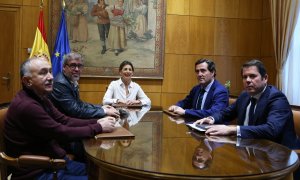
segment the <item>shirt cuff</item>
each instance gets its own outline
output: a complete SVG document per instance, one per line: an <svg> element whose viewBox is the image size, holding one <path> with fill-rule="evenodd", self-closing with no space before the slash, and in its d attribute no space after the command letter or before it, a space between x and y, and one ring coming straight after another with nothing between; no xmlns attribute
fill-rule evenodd
<svg viewBox="0 0 300 180"><path fill-rule="evenodd" d="M236 146L240 146L241 140L241 138L239 137L237 137L236 144Z"/></svg>
<svg viewBox="0 0 300 180"><path fill-rule="evenodd" d="M214 117L210 116L206 118L210 118L213 122L212 124L216 123L215 122L215 121Z"/></svg>
<svg viewBox="0 0 300 180"><path fill-rule="evenodd" d="M145 105L146 103L146 102L140 99L137 99L140 101L141 105Z"/></svg>
<svg viewBox="0 0 300 180"><path fill-rule="evenodd" d="M237 126L237 137L241 137L241 135L240 126Z"/></svg>

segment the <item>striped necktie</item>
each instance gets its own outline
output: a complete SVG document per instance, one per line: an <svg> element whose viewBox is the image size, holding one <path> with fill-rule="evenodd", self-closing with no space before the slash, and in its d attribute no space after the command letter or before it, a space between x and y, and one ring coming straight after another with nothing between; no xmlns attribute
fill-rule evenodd
<svg viewBox="0 0 300 180"><path fill-rule="evenodd" d="M201 107L203 98L205 91L205 89L200 89L200 90L197 100L196 105L196 109L199 109L200 111Z"/></svg>

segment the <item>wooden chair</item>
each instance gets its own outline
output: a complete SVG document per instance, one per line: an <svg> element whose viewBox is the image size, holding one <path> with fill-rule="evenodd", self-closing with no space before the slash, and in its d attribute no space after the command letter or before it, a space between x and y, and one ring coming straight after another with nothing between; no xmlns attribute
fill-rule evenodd
<svg viewBox="0 0 300 180"><path fill-rule="evenodd" d="M229 98L229 106L234 103L237 99L238 98L230 97ZM233 121L229 122L228 126L229 125L237 125L237 119L236 117Z"/></svg>
<svg viewBox="0 0 300 180"><path fill-rule="evenodd" d="M7 174L6 167L8 166L19 167L19 168L26 167L34 167L53 170L53 179L57 179L57 170L65 168L66 163L64 159L50 159L52 158L46 156L30 155L22 155L16 158L8 156L3 152L5 152L4 141L3 131L4 127L4 121L8 108L9 107L0 108L0 163L1 175L1 179L7 179Z"/></svg>

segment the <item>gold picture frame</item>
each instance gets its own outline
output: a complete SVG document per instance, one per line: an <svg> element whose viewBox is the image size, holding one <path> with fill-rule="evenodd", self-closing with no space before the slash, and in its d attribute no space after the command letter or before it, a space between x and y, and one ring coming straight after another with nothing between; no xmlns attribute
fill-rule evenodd
<svg viewBox="0 0 300 180"><path fill-rule="evenodd" d="M127 60L131 61L134 66L134 78L151 79L163 79L164 53L165 14L166 10L165 4L166 4L165 0L124 0L124 18L128 23L125 27L125 32L127 45L122 52L117 55L115 54L113 49L108 48L105 54L101 54L101 48L99 35L97 27L96 17L91 16L91 11L97 0L64 0L67 5L71 2L74 1L76 6L79 3L85 3L85 10L87 6L87 11L82 13L88 26L83 27L88 30L88 38L84 41L80 42L73 41L69 31L74 29L70 20L68 24L69 17L66 18L68 25L69 39L71 50L72 51L78 52L83 55L85 62L85 66L81 77L102 77L115 78L119 76L119 65L122 61ZM52 50L54 46L57 32L59 27L62 5L62 1L52 0L50 7L50 49ZM142 36L138 36L134 31L138 25L138 15L135 11L142 5L147 8L147 15L144 14L147 24L145 32ZM114 6L116 0L104 0L109 6ZM130 3L136 3L131 12L129 11ZM65 7L66 16L68 16L68 11ZM76 11L80 10L80 6ZM73 7L69 9L74 9L74 5Z"/></svg>

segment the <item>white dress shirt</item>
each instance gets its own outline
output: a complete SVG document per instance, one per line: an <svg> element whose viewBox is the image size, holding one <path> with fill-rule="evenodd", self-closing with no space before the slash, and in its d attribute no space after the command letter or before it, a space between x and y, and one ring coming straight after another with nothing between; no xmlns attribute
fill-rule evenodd
<svg viewBox="0 0 300 180"><path fill-rule="evenodd" d="M251 104L250 102L247 107L244 121L244 126L248 126L249 120L249 112ZM263 90L264 91L262 91L256 95L251 97L254 98L257 100L256 102L259 102L257 101L259 100L262 94L265 90L267 86L265 86ZM237 126L237 136L240 137L241 137L241 135L240 126ZM254 113L256 108L257 103L256 103L254 110Z"/></svg>
<svg viewBox="0 0 300 180"><path fill-rule="evenodd" d="M201 106L201 111L204 107L204 106L206 99L208 93L214 81L214 79L204 88L205 90L205 92L203 96Z"/></svg>
<svg viewBox="0 0 300 180"><path fill-rule="evenodd" d="M143 117L150 109L150 106L143 106L141 110L136 110L138 111L132 110L128 112L129 114L127 119L129 126L129 127L133 126L139 122Z"/></svg>
<svg viewBox="0 0 300 180"><path fill-rule="evenodd" d="M144 92L140 86L136 83L132 81L130 83L128 87L129 94L126 97L126 90L125 85L122 81L121 78L117 80L111 82L105 94L103 99L103 103L104 105L116 103L118 99L123 100L140 100L143 106L144 105L151 105L151 101Z"/></svg>

